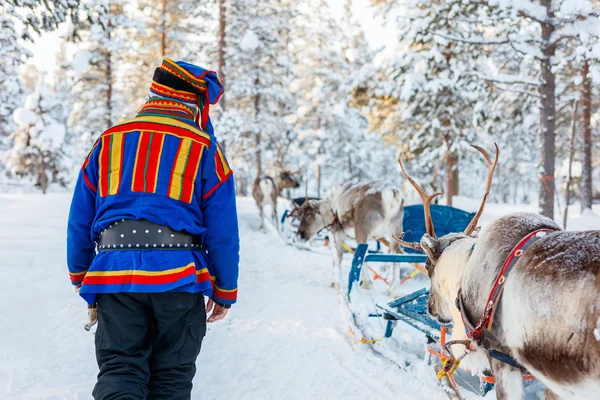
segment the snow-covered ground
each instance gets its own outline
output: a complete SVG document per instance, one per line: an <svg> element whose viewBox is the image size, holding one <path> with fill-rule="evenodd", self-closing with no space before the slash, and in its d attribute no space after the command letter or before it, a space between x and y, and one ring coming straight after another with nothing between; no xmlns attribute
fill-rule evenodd
<svg viewBox="0 0 600 400"><path fill-rule="evenodd" d="M194 398L211 399L366 399L446 399L438 387L432 369L422 361L424 338L409 328L400 326L394 331L396 356L395 360L402 368L379 355L363 344L353 344L335 290L331 288L332 278L330 257L324 247L311 252L284 245L272 232L265 234L257 232L259 222L253 201L243 198L239 202L240 227L242 240L240 292L239 304L233 307L228 320L210 326L198 363L198 373L194 382ZM17 194L0 196L0 368L0 399L33 399L37 400L90 399L97 371L93 345L93 334L82 329L87 317L84 302L74 292L69 282L65 264L65 229L70 197L66 194ZM570 229L600 229L598 211L581 216L571 209ZM481 221L485 224L502 214L528 208L491 204ZM478 202L458 197L455 205L470 211L478 206ZM421 276L402 288L408 292L426 284L426 279ZM373 290L375 299L381 300L385 287L378 281Z"/></svg>
<svg viewBox="0 0 600 400"><path fill-rule="evenodd" d="M331 287L331 263L328 254L313 253L286 246L275 235L256 233L259 223L255 207L250 199L239 199L242 256L239 304L233 307L228 320L210 326L199 360L193 398L212 399L396 399L444 399L429 368L424 376L415 375L413 370L403 370L370 350L363 344L351 345L335 291ZM0 399L37 400L90 399L97 372L94 354L93 334L82 329L87 317L85 303L74 292L69 282L65 264L65 228L70 198L66 194L32 195L0 195L0 366Z"/></svg>

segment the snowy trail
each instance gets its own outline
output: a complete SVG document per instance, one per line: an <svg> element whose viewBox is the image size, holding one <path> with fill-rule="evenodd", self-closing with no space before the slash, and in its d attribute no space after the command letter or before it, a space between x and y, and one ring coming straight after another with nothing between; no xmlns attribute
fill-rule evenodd
<svg viewBox="0 0 600 400"><path fill-rule="evenodd" d="M250 199L239 199L242 254L239 304L234 306L227 321L210 326L198 363L198 372L194 382L193 398L212 399L396 399L446 399L431 379L417 378L378 356L363 345L350 346L335 292L331 287L330 257L285 246L276 237L255 232L260 222ZM92 334L83 330L86 317L85 304L74 292L68 281L65 263L65 227L69 201L69 195L46 195L0 195L0 323L0 399L89 399L97 371L94 355Z"/></svg>

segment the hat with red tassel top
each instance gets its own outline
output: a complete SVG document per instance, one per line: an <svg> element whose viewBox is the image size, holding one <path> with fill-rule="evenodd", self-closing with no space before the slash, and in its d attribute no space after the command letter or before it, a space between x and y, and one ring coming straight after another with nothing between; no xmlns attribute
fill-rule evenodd
<svg viewBox="0 0 600 400"><path fill-rule="evenodd" d="M176 62L165 57L160 67L155 70L150 91L159 96L174 99L189 104L198 105L199 112L196 118L196 123L204 130L211 135L214 134L209 115L209 106L216 104L224 93L224 89L218 78L217 73L192 64L181 61Z"/></svg>

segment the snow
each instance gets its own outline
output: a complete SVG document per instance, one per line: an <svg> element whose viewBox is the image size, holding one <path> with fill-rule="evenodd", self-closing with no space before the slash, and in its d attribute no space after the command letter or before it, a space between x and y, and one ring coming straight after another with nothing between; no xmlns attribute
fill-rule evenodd
<svg viewBox="0 0 600 400"><path fill-rule="evenodd" d="M580 218L569 221L568 226L569 230L600 230L600 216L591 210L587 209L581 213Z"/></svg>
<svg viewBox="0 0 600 400"><path fill-rule="evenodd" d="M38 115L33 111L28 108L20 107L15 110L13 114L13 121L21 128L26 128L35 124L38 119Z"/></svg>
<svg viewBox="0 0 600 400"><path fill-rule="evenodd" d="M40 99L39 93L35 92L27 96L25 102L25 107L29 109L30 110L34 110L38 107Z"/></svg>
<svg viewBox="0 0 600 400"><path fill-rule="evenodd" d="M66 133L66 129L64 125L56 122L52 122L47 126L43 130L39 135L39 139L43 140L47 145L54 149L59 149L63 145Z"/></svg>
<svg viewBox="0 0 600 400"><path fill-rule="evenodd" d="M258 37L252 30L248 30L244 36L240 44L242 50L249 52L256 50L259 46L260 45L260 41Z"/></svg>
<svg viewBox="0 0 600 400"><path fill-rule="evenodd" d="M233 307L227 320L210 326L199 358L192 398L229 399L303 399L310 398L362 400L366 398L393 399L397 398L439 400L447 398L436 386L435 376L430 368L417 374L416 369L400 368L373 352L364 344L351 345L335 291L331 286L331 263L329 255L303 251L284 245L276 236L257 233L259 221L252 199L242 198L239 203L242 256L239 304ZM75 294L69 282L65 262L65 229L70 197L67 193L48 195L0 195L0 222L4 228L0 231L0 272L3 277L0 292L0 343L5 344L0 353L0 396L3 400L52 400L89 399L97 373L92 334L82 329L87 317L85 302Z"/></svg>
<svg viewBox="0 0 600 400"><path fill-rule="evenodd" d="M90 62L93 56L91 52L87 50L82 50L77 53L74 57L72 64L72 68L76 76L80 76L86 72L90 69Z"/></svg>

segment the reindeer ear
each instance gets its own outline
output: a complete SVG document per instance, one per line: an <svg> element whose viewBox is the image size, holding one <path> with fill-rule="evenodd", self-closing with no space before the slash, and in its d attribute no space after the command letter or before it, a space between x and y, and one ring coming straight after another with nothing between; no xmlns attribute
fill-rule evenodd
<svg viewBox="0 0 600 400"><path fill-rule="evenodd" d="M431 263L435 265L442 252L442 248L440 243L438 239L434 238L427 234L425 234L422 238L420 242L421 246L431 262Z"/></svg>

